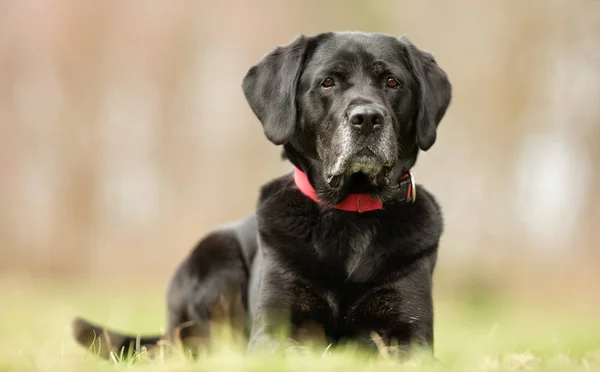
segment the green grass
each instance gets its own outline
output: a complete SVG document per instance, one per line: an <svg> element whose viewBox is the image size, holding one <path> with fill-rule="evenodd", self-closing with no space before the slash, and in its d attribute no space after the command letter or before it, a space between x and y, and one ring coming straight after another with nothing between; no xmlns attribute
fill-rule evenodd
<svg viewBox="0 0 600 372"><path fill-rule="evenodd" d="M423 358L416 358L402 364L386 359L385 355L375 359L367 357L356 350L316 350L308 354L243 356L241 345L230 343L222 345L193 363L177 353L151 360L142 356L134 363L115 360L101 361L77 346L71 338L70 323L73 316L82 315L115 328L144 333L155 333L163 328L165 313L162 287L150 292L125 286L69 284L44 281L11 280L3 279L0 283L0 292L4 301L0 308L0 371L239 371L340 371L344 372L365 371L504 371L529 370L552 371L600 371L600 318L590 309L569 309L557 300L552 308L508 299L498 294L473 295L469 293L439 291L436 295L436 362Z"/></svg>

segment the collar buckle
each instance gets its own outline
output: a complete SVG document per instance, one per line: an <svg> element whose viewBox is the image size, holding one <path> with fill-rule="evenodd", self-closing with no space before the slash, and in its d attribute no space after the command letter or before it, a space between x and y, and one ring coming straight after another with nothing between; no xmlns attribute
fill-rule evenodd
<svg viewBox="0 0 600 372"><path fill-rule="evenodd" d="M416 195L417 193L416 188L416 184L414 176L411 171L408 171L411 187L410 195L407 196L410 197L410 202L413 203L416 201Z"/></svg>
<svg viewBox="0 0 600 372"><path fill-rule="evenodd" d="M400 184L399 182L400 190L400 200L409 203L414 203L416 199L416 184L414 176L411 171L406 172L400 179Z"/></svg>

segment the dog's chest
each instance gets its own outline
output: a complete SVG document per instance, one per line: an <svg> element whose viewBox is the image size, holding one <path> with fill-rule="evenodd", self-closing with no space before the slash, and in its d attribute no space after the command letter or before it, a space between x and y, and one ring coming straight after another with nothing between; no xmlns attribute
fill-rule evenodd
<svg viewBox="0 0 600 372"><path fill-rule="evenodd" d="M311 267L315 271L319 271L320 266L323 265L324 274L332 275L345 282L367 282L379 266L380 248L377 243L377 226L363 221L352 221L337 219L334 224L328 224L322 228L315 229L312 233L313 246L316 251L319 263L315 262L316 266Z"/></svg>
<svg viewBox="0 0 600 372"><path fill-rule="evenodd" d="M374 235L369 229L360 233L357 233L347 236L345 240L346 252L343 251L345 247L341 247L344 258L345 270L348 277L352 276L354 273L371 260L373 254L374 244Z"/></svg>

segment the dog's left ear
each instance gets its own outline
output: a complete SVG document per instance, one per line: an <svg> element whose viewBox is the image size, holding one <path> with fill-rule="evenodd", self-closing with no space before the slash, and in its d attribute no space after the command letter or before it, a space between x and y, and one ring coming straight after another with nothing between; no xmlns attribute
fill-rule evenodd
<svg viewBox="0 0 600 372"><path fill-rule="evenodd" d="M276 48L248 71L243 80L242 86L244 94L249 105L262 124L265 135L273 144L280 145L286 143L292 136L295 130L297 121L296 102L296 93L297 87L306 57L308 44L311 38L301 35L289 44Z"/></svg>
<svg viewBox="0 0 600 372"><path fill-rule="evenodd" d="M417 146L422 150L426 151L433 146L436 140L436 135L437 127L445 114L451 100L452 92L452 87L445 72L440 68L431 54L420 50L415 46L405 37L401 37L400 42L404 45L412 71L416 79L419 90L419 100L417 116L415 121Z"/></svg>

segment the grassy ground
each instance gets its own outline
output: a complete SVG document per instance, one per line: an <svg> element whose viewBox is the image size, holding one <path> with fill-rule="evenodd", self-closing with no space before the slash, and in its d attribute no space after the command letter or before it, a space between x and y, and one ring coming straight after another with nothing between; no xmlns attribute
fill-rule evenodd
<svg viewBox="0 0 600 372"><path fill-rule="evenodd" d="M600 371L600 318L590 309L579 310L558 306L547 308L495 296L477 295L470 293L437 293L436 298L436 356L439 362L423 359L415 359L400 365L384 358L368 358L354 350L328 351L320 350L309 355L269 356L243 356L241 348L233 345L224 346L210 355L205 355L195 362L190 362L177 355L150 361L142 358L136 363L116 363L112 361L100 361L77 346L71 339L70 322L73 315L84 315L94 321L107 323L116 328L145 333L156 333L163 326L165 313L162 287L153 292L109 285L94 285L54 283L19 279L2 279L0 285L3 300L0 306L0 371L110 371L121 370L144 371L337 371L436 371L440 370L467 371L539 370L544 371Z"/></svg>

